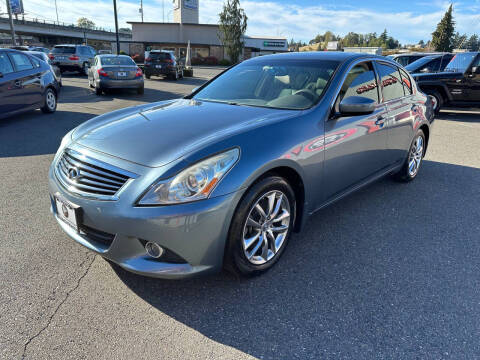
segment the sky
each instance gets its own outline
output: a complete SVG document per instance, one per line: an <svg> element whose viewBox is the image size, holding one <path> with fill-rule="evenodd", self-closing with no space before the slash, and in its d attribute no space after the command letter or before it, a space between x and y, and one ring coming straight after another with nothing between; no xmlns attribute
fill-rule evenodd
<svg viewBox="0 0 480 360"><path fill-rule="evenodd" d="M248 17L247 35L281 36L307 42L318 34L329 30L338 35L344 35L351 31L359 33L381 32L386 28L389 34L404 44L412 44L422 40L427 41L451 2L441 0L420 0L416 1L402 0L393 1L387 0L342 0L299 0L295 1L279 0L239 0ZM79 17L86 17L94 21L97 26L112 29L114 25L112 0L56 0L58 8L59 20L68 23L75 23ZM480 34L480 0L463 0L454 2L454 16L457 31L470 35L474 33ZM172 21L172 0L143 0L144 8L144 21L160 22L164 21ZM23 0L26 16L52 20L56 19L55 0ZM117 0L120 27L128 26L126 21L140 21L139 6L141 0ZM199 0L200 23L218 23L218 13L222 10L223 0ZM4 12L5 5L1 5L0 12Z"/></svg>

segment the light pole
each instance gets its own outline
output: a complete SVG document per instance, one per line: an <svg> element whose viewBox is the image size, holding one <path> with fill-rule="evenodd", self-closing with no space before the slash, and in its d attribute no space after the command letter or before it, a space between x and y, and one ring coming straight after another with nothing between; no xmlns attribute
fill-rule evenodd
<svg viewBox="0 0 480 360"><path fill-rule="evenodd" d="M59 18L58 13L57 0L55 0L55 4L56 14L57 22L59 25Z"/></svg>
<svg viewBox="0 0 480 360"><path fill-rule="evenodd" d="M144 18L143 7L143 0L140 0L140 6L141 20L142 24L144 22Z"/></svg>
<svg viewBox="0 0 480 360"><path fill-rule="evenodd" d="M16 45L15 34L14 24L13 21L11 8L10 4L10 0L6 0L8 14L9 16L9 21L11 33L12 40L12 44L15 46Z"/></svg>
<svg viewBox="0 0 480 360"><path fill-rule="evenodd" d="M117 8L116 4L116 0L113 0L114 10L115 24L116 42L116 54L119 55L120 49L119 50L120 45L119 41L118 24Z"/></svg>

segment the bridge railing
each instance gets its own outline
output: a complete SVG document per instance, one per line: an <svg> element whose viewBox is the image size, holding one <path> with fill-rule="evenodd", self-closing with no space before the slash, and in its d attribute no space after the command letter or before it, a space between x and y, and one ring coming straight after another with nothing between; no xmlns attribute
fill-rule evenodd
<svg viewBox="0 0 480 360"><path fill-rule="evenodd" d="M112 34L115 32L113 30L100 27L81 27L74 24L70 24L62 22L58 22L44 19L27 17L21 16L23 17L14 18L14 24L21 25L19 24L37 26L42 26L66 29L73 30L81 32L86 32L105 33ZM8 18L3 15L0 15L0 22L9 22ZM132 37L130 32L125 32L119 31L119 35Z"/></svg>

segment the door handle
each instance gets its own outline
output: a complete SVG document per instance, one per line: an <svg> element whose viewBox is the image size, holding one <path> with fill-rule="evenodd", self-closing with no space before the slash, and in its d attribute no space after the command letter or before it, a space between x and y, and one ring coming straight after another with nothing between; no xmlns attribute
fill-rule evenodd
<svg viewBox="0 0 480 360"><path fill-rule="evenodd" d="M17 87L21 87L22 86L22 82L19 80L15 80L15 86Z"/></svg>

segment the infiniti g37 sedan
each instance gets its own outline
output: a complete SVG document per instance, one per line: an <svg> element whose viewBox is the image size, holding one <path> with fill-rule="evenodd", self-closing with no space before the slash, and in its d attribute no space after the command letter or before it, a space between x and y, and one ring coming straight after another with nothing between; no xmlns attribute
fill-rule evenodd
<svg viewBox="0 0 480 360"><path fill-rule="evenodd" d="M392 175L401 182L416 179L428 145L433 117L431 99L418 90L410 75L397 63L382 57L343 53L290 53L253 58L229 69L183 98L127 108L104 114L84 123L67 134L62 141L49 171L49 187L52 211L59 225L74 240L129 271L154 277L180 278L219 270L223 267L242 275L258 274L272 267L285 251L292 231L300 231L309 215L361 187L385 175Z"/></svg>

